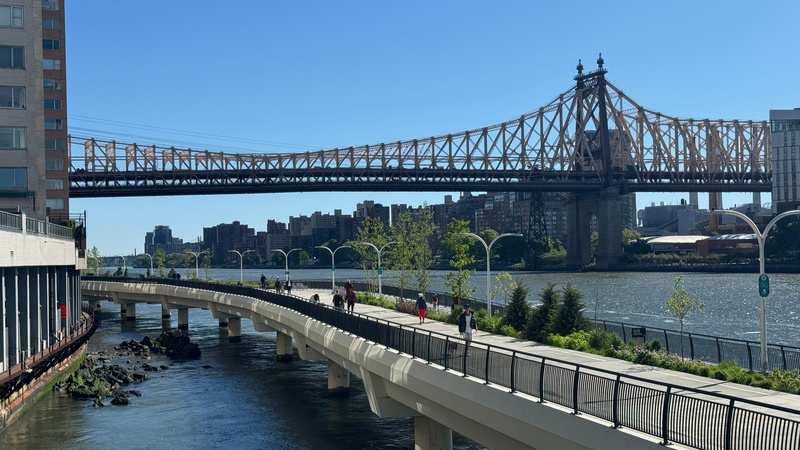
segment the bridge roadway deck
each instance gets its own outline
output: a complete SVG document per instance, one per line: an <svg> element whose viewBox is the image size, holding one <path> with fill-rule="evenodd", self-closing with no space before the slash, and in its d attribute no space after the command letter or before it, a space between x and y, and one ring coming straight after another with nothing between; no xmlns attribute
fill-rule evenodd
<svg viewBox="0 0 800 450"><path fill-rule="evenodd" d="M508 388L492 383L485 385L480 377L463 375L456 363L447 372L433 360L434 364L364 340L360 336L341 332L296 311L247 296L210 291L181 283L166 285L84 280L81 285L84 295L112 298L118 303L136 302L161 303L171 308L198 307L211 310L213 316L252 318L257 331L275 331L291 335L298 344L298 353L306 359L328 358L330 364L335 363L363 379L374 412L382 417L415 416L415 435L419 418L434 428L433 420L492 448L639 448L662 448L658 431L670 421L671 436L701 436L704 442L693 444L698 448L796 449L800 443L786 439L796 439L799 414L768 409L773 405L796 411L797 396L705 378L477 331L474 336L473 355L463 358L456 354L444 357L458 361L481 358L481 347L491 346L501 364L509 362L501 356L514 351L534 356L519 360L529 380L538 376L539 366L550 384L544 386L544 403L534 396L517 391L511 396ZM592 370L609 371L627 377L620 387L619 414L622 427L613 430L613 423L592 414L571 414L572 408L556 403L552 396L570 397L571 388L563 391L564 386L574 386L576 396L582 390L582 407L592 408L592 404L608 406L608 389L616 389L612 375L602 375L605 380L590 379ZM429 331L454 338L458 336L457 325L429 320L420 325L416 316L365 304L355 304L356 313L422 331L421 337ZM737 399L736 408L745 410L743 420L728 410L728 399L710 398L713 394L759 402L764 406L744 404ZM296 289L292 292L298 299L307 299L314 293L319 294L323 305L331 306L331 293L326 290ZM735 427L734 445L720 445L720 417L727 417L728 428ZM764 432L765 424L775 423L769 416L750 414L748 410L796 421ZM666 396L655 383L667 384L679 403L658 402ZM674 405L675 411L664 408L665 417L659 404ZM649 433L634 431L636 423ZM670 442L673 449L685 447ZM583 381L577 384L579 370ZM434 448L423 444L417 448Z"/></svg>

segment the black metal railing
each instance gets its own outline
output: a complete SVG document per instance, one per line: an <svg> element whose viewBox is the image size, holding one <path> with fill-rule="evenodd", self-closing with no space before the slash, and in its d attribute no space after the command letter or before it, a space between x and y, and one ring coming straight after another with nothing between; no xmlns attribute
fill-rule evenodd
<svg viewBox="0 0 800 450"><path fill-rule="evenodd" d="M603 320L591 320L596 329L616 334L622 338L625 343L629 341L638 339L644 341L659 341L664 349L669 353L686 356L691 359L715 363L730 361L740 367L753 370L761 367L760 342L721 337L695 333L684 332L682 337L679 331ZM791 346L776 344L767 344L767 357L771 369L793 370L800 369L800 348Z"/></svg>
<svg viewBox="0 0 800 450"><path fill-rule="evenodd" d="M782 450L797 449L800 444L800 410L657 381L628 374L624 374L474 341L467 350L464 340L448 335L359 314L350 314L326 305L313 304L301 298L258 289L193 281L158 279L123 279L111 277L83 277L84 281L103 281L180 286L251 297L296 311L337 328L451 371L537 398L541 402L551 402L570 409L575 413L584 413L606 420L615 427L627 427L659 438L665 445L672 442L697 448L719 450L745 449Z"/></svg>

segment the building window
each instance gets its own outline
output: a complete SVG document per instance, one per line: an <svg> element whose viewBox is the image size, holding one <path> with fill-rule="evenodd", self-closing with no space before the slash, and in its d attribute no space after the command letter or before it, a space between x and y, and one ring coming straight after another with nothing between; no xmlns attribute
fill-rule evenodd
<svg viewBox="0 0 800 450"><path fill-rule="evenodd" d="M24 68L23 47L0 46L0 67L7 68Z"/></svg>
<svg viewBox="0 0 800 450"><path fill-rule="evenodd" d="M21 188L23 189L27 187L27 168L0 168L0 188Z"/></svg>
<svg viewBox="0 0 800 450"><path fill-rule="evenodd" d="M43 49L46 50L60 50L60 41L56 39L43 39Z"/></svg>
<svg viewBox="0 0 800 450"><path fill-rule="evenodd" d="M22 17L23 9L21 6L0 6L0 27L23 28L23 15Z"/></svg>
<svg viewBox="0 0 800 450"><path fill-rule="evenodd" d="M46 170L63 170L63 160L59 158L47 158L45 161L45 166Z"/></svg>
<svg viewBox="0 0 800 450"><path fill-rule="evenodd" d="M0 127L0 149L22 149L26 148L25 135L26 137L26 129L21 127Z"/></svg>
<svg viewBox="0 0 800 450"><path fill-rule="evenodd" d="M47 90L61 90L61 80L51 79L44 79L44 89Z"/></svg>
<svg viewBox="0 0 800 450"><path fill-rule="evenodd" d="M63 149L63 140L61 139L45 139L45 149L50 150L59 150Z"/></svg>
<svg viewBox="0 0 800 450"><path fill-rule="evenodd" d="M49 190L63 190L63 179L46 179L46 189Z"/></svg>
<svg viewBox="0 0 800 450"><path fill-rule="evenodd" d="M4 108L25 109L25 87L7 86L0 86L0 108Z"/></svg>
<svg viewBox="0 0 800 450"><path fill-rule="evenodd" d="M44 102L44 109L47 110L58 110L62 109L62 100L58 99L45 99Z"/></svg>
<svg viewBox="0 0 800 450"><path fill-rule="evenodd" d="M59 130L63 129L62 120L63 119L45 119L45 129L54 130Z"/></svg>
<svg viewBox="0 0 800 450"><path fill-rule="evenodd" d="M62 199L46 199L46 207L55 210L60 210L64 209L64 200Z"/></svg>
<svg viewBox="0 0 800 450"><path fill-rule="evenodd" d="M42 9L45 10L59 10L59 1L57 0L42 0Z"/></svg>
<svg viewBox="0 0 800 450"><path fill-rule="evenodd" d="M60 30L60 24L59 19L42 19L42 26L43 30Z"/></svg>
<svg viewBox="0 0 800 450"><path fill-rule="evenodd" d="M46 70L61 70L61 61L57 59L43 59L43 69Z"/></svg>

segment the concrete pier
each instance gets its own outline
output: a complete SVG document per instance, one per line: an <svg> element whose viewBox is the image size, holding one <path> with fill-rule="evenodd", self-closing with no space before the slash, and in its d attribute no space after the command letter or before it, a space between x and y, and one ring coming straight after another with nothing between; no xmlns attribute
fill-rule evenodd
<svg viewBox="0 0 800 450"><path fill-rule="evenodd" d="M218 320L218 324L219 328L225 328L229 326L229 319L227 318L219 318Z"/></svg>
<svg viewBox="0 0 800 450"><path fill-rule="evenodd" d="M234 318L229 318L227 323L228 337L228 342L241 342L241 318L236 317Z"/></svg>
<svg viewBox="0 0 800 450"><path fill-rule="evenodd" d="M293 360L292 337L289 335L281 332L277 332L276 339L276 353L277 361L282 362L290 362Z"/></svg>
<svg viewBox="0 0 800 450"><path fill-rule="evenodd" d="M126 312L126 305L125 303L121 303L120 306L120 312L121 314L125 314Z"/></svg>
<svg viewBox="0 0 800 450"><path fill-rule="evenodd" d="M415 450L436 449L452 449L452 430L425 416L414 416Z"/></svg>
<svg viewBox="0 0 800 450"><path fill-rule="evenodd" d="M171 318L171 313L168 307L164 305L162 305L162 319L167 319Z"/></svg>
<svg viewBox="0 0 800 450"><path fill-rule="evenodd" d="M188 313L188 308L178 308L178 329L183 330L188 330L188 324L189 320Z"/></svg>
<svg viewBox="0 0 800 450"><path fill-rule="evenodd" d="M126 306L126 320L127 320L131 321L136 319L136 304L134 303L128 303Z"/></svg>
<svg viewBox="0 0 800 450"><path fill-rule="evenodd" d="M350 372L346 369L332 360L328 360L328 387L329 395L336 396L349 396L350 392Z"/></svg>

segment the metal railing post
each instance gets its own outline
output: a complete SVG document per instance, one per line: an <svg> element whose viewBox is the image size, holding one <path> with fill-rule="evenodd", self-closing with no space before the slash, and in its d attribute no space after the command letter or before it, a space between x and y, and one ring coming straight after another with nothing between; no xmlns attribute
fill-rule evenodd
<svg viewBox="0 0 800 450"><path fill-rule="evenodd" d="M612 414L613 426L615 429L620 427L619 418L619 390L621 374L617 374L615 382L613 391L612 406Z"/></svg>
<svg viewBox="0 0 800 450"><path fill-rule="evenodd" d="M729 405L727 409L725 423L724 450L730 450L732 447L732 426L734 410L734 399L730 399Z"/></svg>
<svg viewBox="0 0 800 450"><path fill-rule="evenodd" d="M573 385L573 415L577 415L579 413L578 408L578 390L580 371L580 366L576 366L574 374Z"/></svg>
<svg viewBox="0 0 800 450"><path fill-rule="evenodd" d="M694 348L692 334L690 333L688 333L688 335L690 343L690 359L692 360L696 359L694 357Z"/></svg>
<svg viewBox="0 0 800 450"><path fill-rule="evenodd" d="M722 357L721 346L718 336L716 339L716 343L718 355L718 359L717 362L722 362Z"/></svg>
<svg viewBox="0 0 800 450"><path fill-rule="evenodd" d="M486 352L485 365L485 377L484 381L486 385L490 384L489 379L489 375L490 363L489 365L491 354L491 346L487 346Z"/></svg>
<svg viewBox="0 0 800 450"><path fill-rule="evenodd" d="M545 359L543 356L541 363L540 372L539 389L539 393L540 403L544 403L543 393L544 385Z"/></svg>
<svg viewBox="0 0 800 450"><path fill-rule="evenodd" d="M671 393L672 386L670 384L665 392L663 408L662 415L662 437L663 441L660 443L663 445L668 445L669 443L668 436L669 438L669 408Z"/></svg>

